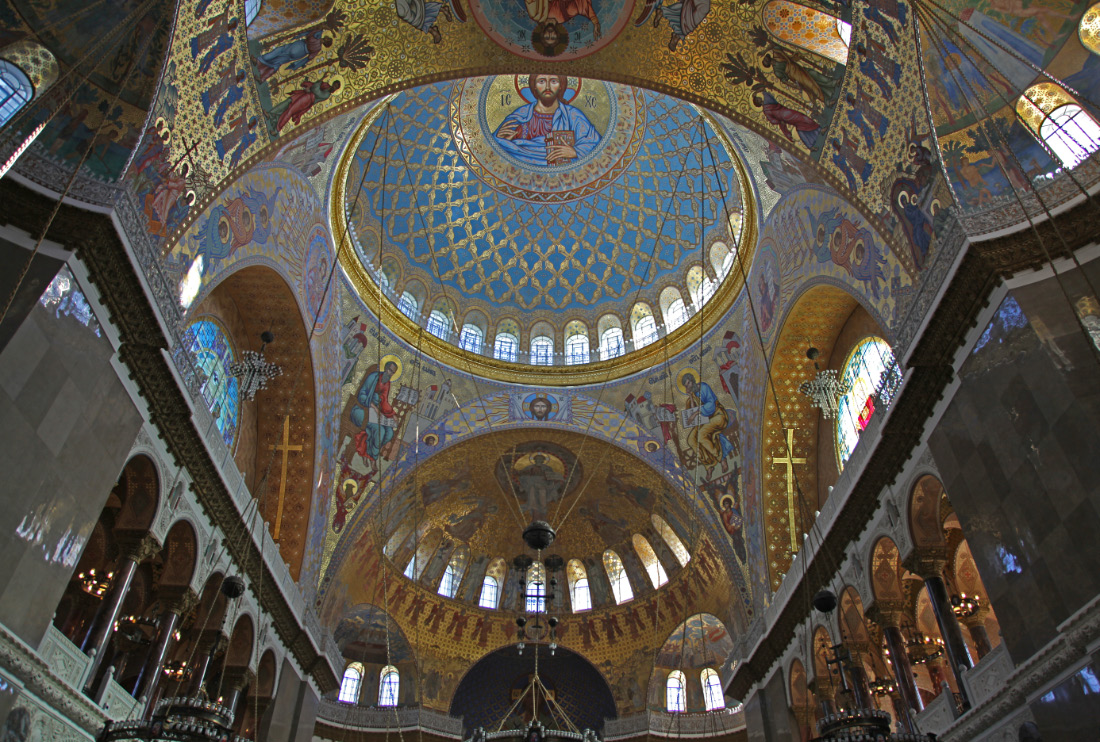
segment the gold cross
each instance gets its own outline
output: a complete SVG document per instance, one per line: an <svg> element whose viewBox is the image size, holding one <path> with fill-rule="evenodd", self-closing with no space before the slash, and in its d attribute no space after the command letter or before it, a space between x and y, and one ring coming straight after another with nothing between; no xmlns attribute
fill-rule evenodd
<svg viewBox="0 0 1100 742"><path fill-rule="evenodd" d="M289 430L290 418L288 414L284 419L282 444L269 447L271 451L282 451L282 473L276 518L273 535L274 539L278 540L280 535L286 486L288 459L290 452L300 452L304 449L302 445L289 445Z"/></svg>
<svg viewBox="0 0 1100 742"><path fill-rule="evenodd" d="M772 465L786 465L786 470L789 528L791 544L791 552L792 558L798 549L795 504L795 496L793 470L794 465L807 463L806 457L794 457L793 453L794 443L794 429L785 429L787 437L786 442L786 448L787 456L781 458L773 456Z"/></svg>

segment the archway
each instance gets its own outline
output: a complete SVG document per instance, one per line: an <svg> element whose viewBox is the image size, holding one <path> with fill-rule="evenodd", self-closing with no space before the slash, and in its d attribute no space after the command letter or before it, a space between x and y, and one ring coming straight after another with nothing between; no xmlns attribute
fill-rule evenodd
<svg viewBox="0 0 1100 742"><path fill-rule="evenodd" d="M467 671L458 685L450 705L451 714L463 713L467 735L476 726L495 731L502 723L507 728L515 728L532 718L533 710L530 705L519 704L513 713L509 713L517 697L527 687L534 670L534 651L538 652L538 672L541 680L573 724L579 728L602 729L604 719L617 717L616 704L606 679L590 662L581 655L559 646L552 657L543 644L520 655L515 646L507 646L485 655ZM548 726L556 726L547 717L550 710L546 704L540 703L537 716Z"/></svg>
<svg viewBox="0 0 1100 742"><path fill-rule="evenodd" d="M316 428L315 381L307 331L295 294L280 274L265 266L251 265L226 275L188 315L191 322L208 318L221 326L239 354L247 350L259 351L262 332L271 331L275 340L263 349L266 360L279 366L284 371L251 401L241 396L236 437L231 442L235 463L244 475L248 488L260 502L260 510L294 579L298 579L304 554L313 495Z"/></svg>

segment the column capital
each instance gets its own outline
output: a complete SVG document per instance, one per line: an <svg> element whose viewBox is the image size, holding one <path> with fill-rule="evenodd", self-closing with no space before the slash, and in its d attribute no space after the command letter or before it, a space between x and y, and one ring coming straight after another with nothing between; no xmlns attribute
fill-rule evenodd
<svg viewBox="0 0 1100 742"><path fill-rule="evenodd" d="M130 559L139 564L159 554L162 548L160 543L149 532L133 533L119 532L117 534L122 558Z"/></svg>
<svg viewBox="0 0 1100 742"><path fill-rule="evenodd" d="M990 608L986 602L982 602L977 609L972 615L959 619L962 624L968 628L979 627L984 628L986 619L990 612Z"/></svg>
<svg viewBox="0 0 1100 742"><path fill-rule="evenodd" d="M158 588L159 597L164 611L175 613L182 619L191 613L198 604L198 595L188 586L163 585Z"/></svg>
<svg viewBox="0 0 1100 742"><path fill-rule="evenodd" d="M865 615L870 619L884 628L900 628L903 618L906 614L906 606L903 600L877 600L866 608Z"/></svg>
<svg viewBox="0 0 1100 742"><path fill-rule="evenodd" d="M239 691L254 683L255 679L255 674L248 667L230 666L226 666L223 675L223 692L230 691Z"/></svg>
<svg viewBox="0 0 1100 742"><path fill-rule="evenodd" d="M948 561L946 547L923 547L913 552L903 565L906 569L923 579L933 578L937 577L942 578Z"/></svg>

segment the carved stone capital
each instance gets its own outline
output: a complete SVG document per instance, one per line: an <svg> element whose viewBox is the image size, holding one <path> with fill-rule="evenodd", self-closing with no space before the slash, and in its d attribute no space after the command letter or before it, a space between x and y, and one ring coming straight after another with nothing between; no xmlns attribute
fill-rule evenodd
<svg viewBox="0 0 1100 742"><path fill-rule="evenodd" d="M818 699L826 701L832 701L835 697L837 690L837 686L833 684L831 678L815 678L815 680L808 684L810 690Z"/></svg>
<svg viewBox="0 0 1100 742"><path fill-rule="evenodd" d="M133 534L119 532L117 535L119 540L121 556L126 559L130 559L139 564L159 554L162 548L158 540L149 533Z"/></svg>
<svg viewBox="0 0 1100 742"><path fill-rule="evenodd" d="M903 564L909 571L923 579L938 577L943 577L946 565L948 560L946 546L942 547L923 547L915 551Z"/></svg>
<svg viewBox="0 0 1100 742"><path fill-rule="evenodd" d="M188 586L161 585L158 590L164 610L178 615L181 620L185 620L198 604L198 595Z"/></svg>
<svg viewBox="0 0 1100 742"><path fill-rule="evenodd" d="M877 600L866 608L865 615L871 620L885 628L900 628L903 619L906 615L906 606L903 600Z"/></svg>
<svg viewBox="0 0 1100 742"><path fill-rule="evenodd" d="M255 674L246 667L230 666L226 666L223 674L222 687L223 692L239 691L253 684L255 680Z"/></svg>

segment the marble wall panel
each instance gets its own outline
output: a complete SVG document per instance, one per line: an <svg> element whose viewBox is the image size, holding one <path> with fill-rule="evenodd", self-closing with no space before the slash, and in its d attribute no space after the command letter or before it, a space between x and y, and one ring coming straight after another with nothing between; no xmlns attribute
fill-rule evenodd
<svg viewBox="0 0 1100 742"><path fill-rule="evenodd" d="M1071 309L1084 282L1081 275L1066 274L1060 287L1053 279L1014 290L1006 298L960 371L962 384L930 438L930 445L1000 622L1002 636L1017 665L1056 636L1058 626L1100 591L1100 546L1094 537L1100 527L1100 477L1094 464L1100 457L1096 432L1100 419L1100 357L1096 340L1085 334Z"/></svg>
<svg viewBox="0 0 1100 742"><path fill-rule="evenodd" d="M86 541L121 470L142 420L111 364L114 350L80 300L75 299L71 274L64 268L55 281L70 280L69 289L55 294L56 301L36 304L0 355L0 457L4 474L0 494L0 558L8 567L0 577L0 621L31 646L37 646L45 632Z"/></svg>

